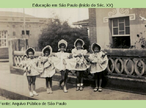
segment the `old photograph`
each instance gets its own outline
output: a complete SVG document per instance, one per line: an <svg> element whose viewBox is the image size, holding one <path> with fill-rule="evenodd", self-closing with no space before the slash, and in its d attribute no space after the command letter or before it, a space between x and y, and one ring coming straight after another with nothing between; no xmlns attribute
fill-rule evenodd
<svg viewBox="0 0 146 108"><path fill-rule="evenodd" d="M0 8L0 100L146 100L146 8ZM65 103L57 103L60 104L67 104Z"/></svg>

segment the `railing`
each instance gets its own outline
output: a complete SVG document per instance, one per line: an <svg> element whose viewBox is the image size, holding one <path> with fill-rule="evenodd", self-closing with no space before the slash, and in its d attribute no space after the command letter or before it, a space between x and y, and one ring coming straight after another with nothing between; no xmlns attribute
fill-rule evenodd
<svg viewBox="0 0 146 108"><path fill-rule="evenodd" d="M119 76L124 77L130 77L134 78L132 77L139 78L146 78L146 55L142 54L143 50L136 51L134 49L133 51L131 50L133 52L135 51L136 53L136 54L140 51L142 56L140 56L132 54L131 55L131 56L128 54L129 50L124 51L122 50L106 50L107 52L107 54L109 58L109 63L107 69L109 75ZM25 53L21 51L14 51L14 66L16 67L20 67L20 62L25 59L27 58L23 56ZM39 57L37 56L41 55L41 52L36 52L36 53L35 57ZM112 51L112 55L111 53ZM127 54L124 54L125 53Z"/></svg>
<svg viewBox="0 0 146 108"><path fill-rule="evenodd" d="M134 50L128 49L122 50L117 49L113 50L106 50L109 60L108 66L107 69L109 75L119 76L124 77L139 78L146 79L146 50L142 49L144 50Z"/></svg>

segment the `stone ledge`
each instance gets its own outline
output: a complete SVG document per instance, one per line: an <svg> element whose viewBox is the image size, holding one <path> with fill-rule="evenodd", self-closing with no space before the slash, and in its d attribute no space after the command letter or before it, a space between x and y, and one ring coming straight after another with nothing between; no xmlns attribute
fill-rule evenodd
<svg viewBox="0 0 146 108"><path fill-rule="evenodd" d="M128 78L118 77L112 76L108 76L107 87L109 87L119 89L131 91L135 91L139 92L146 93L146 80L142 79L138 79Z"/></svg>

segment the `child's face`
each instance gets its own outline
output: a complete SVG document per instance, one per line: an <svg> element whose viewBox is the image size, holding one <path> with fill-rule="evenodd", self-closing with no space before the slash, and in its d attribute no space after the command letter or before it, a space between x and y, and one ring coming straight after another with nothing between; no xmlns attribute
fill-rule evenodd
<svg viewBox="0 0 146 108"><path fill-rule="evenodd" d="M49 50L45 51L44 55L47 56L49 56L50 52L48 51Z"/></svg>
<svg viewBox="0 0 146 108"><path fill-rule="evenodd" d="M81 43L78 42L76 46L78 48L76 49L81 49L82 47Z"/></svg>
<svg viewBox="0 0 146 108"><path fill-rule="evenodd" d="M33 52L28 52L28 57L32 59L34 58L34 56Z"/></svg>
<svg viewBox="0 0 146 108"><path fill-rule="evenodd" d="M94 53L96 53L100 52L100 49L97 47L94 48Z"/></svg>
<svg viewBox="0 0 146 108"><path fill-rule="evenodd" d="M65 47L66 46L62 45L61 44L60 51L65 51Z"/></svg>

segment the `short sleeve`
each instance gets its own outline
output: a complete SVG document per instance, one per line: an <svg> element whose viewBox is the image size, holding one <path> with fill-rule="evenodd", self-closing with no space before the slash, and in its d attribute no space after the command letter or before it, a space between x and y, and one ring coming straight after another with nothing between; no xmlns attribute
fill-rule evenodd
<svg viewBox="0 0 146 108"><path fill-rule="evenodd" d="M75 51L75 49L72 49L71 53L74 53Z"/></svg>
<svg viewBox="0 0 146 108"><path fill-rule="evenodd" d="M88 52L86 51L88 50L85 50L83 52L85 56Z"/></svg>

